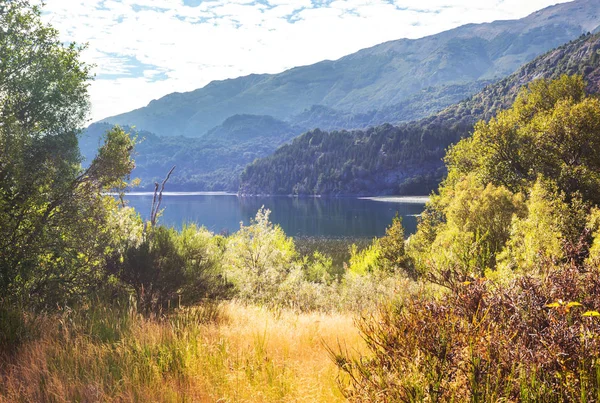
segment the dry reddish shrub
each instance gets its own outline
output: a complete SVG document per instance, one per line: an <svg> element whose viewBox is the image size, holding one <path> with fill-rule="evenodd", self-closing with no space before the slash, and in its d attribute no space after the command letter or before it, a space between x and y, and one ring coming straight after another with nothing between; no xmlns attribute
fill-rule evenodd
<svg viewBox="0 0 600 403"><path fill-rule="evenodd" d="M371 352L369 356L352 358L346 353L331 352L345 376L340 379L344 394L352 401L368 402L415 401L534 401L539 402L600 401L600 318L582 314L600 309L600 268L572 264L550 270L544 279L523 276L504 286L484 279L455 282L448 293L438 299L419 297L402 305L382 307L377 314L360 318L358 324Z"/></svg>

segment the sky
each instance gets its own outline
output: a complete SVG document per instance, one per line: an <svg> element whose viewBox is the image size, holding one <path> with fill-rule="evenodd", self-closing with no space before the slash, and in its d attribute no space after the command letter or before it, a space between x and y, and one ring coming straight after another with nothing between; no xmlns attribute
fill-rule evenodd
<svg viewBox="0 0 600 403"><path fill-rule="evenodd" d="M254 73L277 73L296 66L306 65L327 59L334 60L361 49L394 39L423 37L469 23L489 22L495 20L521 18L537 10L567 0L210 0L45 0L43 19L59 30L62 41L89 45L82 56L85 62L94 64L95 80L89 89L92 107L90 120L94 121L145 106L151 101L173 92L184 92L200 88L212 81L238 77Z"/></svg>

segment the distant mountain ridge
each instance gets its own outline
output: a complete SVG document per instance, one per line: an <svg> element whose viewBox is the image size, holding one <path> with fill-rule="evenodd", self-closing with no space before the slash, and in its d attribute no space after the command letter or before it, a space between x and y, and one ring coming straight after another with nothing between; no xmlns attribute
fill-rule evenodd
<svg viewBox="0 0 600 403"><path fill-rule="evenodd" d="M315 105L299 114L292 117L288 120L300 127L319 128L325 130L350 129L358 129L371 127L387 123L399 123L411 121L419 117L430 116L450 105L454 104L481 90L494 81L490 80L480 80L472 83L459 85L448 85L426 88L408 98L401 103L364 113L343 112L321 105Z"/></svg>
<svg viewBox="0 0 600 403"><path fill-rule="evenodd" d="M425 194L435 189L445 174L442 158L447 147L470 134L476 121L494 116L498 111L511 105L522 86L538 78L556 78L563 74L582 74L587 81L589 93L600 93L600 34L582 36L576 40L551 51L527 64L508 77L494 84L487 86L479 93L428 118L415 122L394 126L387 124L365 130L324 132L320 130L312 130L280 148L272 155L254 162L241 174L240 194L357 195L408 194Z"/></svg>
<svg viewBox="0 0 600 403"><path fill-rule="evenodd" d="M245 167L256 159L269 155L280 146L306 130L268 116L244 115L236 115L229 118L221 125L214 127L201 137L193 138L178 136L158 136L152 132L133 130L126 125L123 129L137 134L138 140L134 152L135 167L131 177L141 179L141 189L152 189L154 182L160 182L173 165L177 167L169 182L169 189L185 191L198 190L222 190L237 191L239 184L239 176ZM85 161L90 161L95 155L103 134L113 126L107 123L95 123L88 128L80 140L80 148Z"/></svg>
<svg viewBox="0 0 600 403"><path fill-rule="evenodd" d="M321 122L315 114L309 121L312 126L330 127L331 122L340 121L343 127L362 127L387 121L394 123L422 118L446 106L472 95L491 80L506 76L525 63L546 51L596 29L600 24L600 0L578 0L546 8L519 20L499 21L483 24L470 24L432 36L414 40L403 39L384 43L355 53L334 61L323 61L312 65L294 68L278 74L255 74L239 78L212 82L206 86L191 92L171 94L150 102L149 106L102 120L110 123L135 126L162 136L178 136L199 137L231 116L244 114L267 115L294 123L294 118L316 105L328 108L329 114L345 116L342 120L329 116Z"/></svg>

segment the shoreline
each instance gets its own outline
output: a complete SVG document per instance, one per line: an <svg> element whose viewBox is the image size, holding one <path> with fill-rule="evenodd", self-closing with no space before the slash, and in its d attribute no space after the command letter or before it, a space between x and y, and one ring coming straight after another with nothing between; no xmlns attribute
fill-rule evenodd
<svg viewBox="0 0 600 403"><path fill-rule="evenodd" d="M358 197L359 199L364 200L369 200L381 202L396 203L404 203L425 204L430 200L430 196L373 196L371 197Z"/></svg>
<svg viewBox="0 0 600 403"><path fill-rule="evenodd" d="M278 194L272 195L268 194L252 195L221 191L172 191L168 192L162 192L163 196L169 196L173 197L182 196L235 196L239 198L280 198L278 197L312 199L316 198L331 199L352 198L354 199L393 203L405 203L424 204L429 201L429 196L410 196L394 195L374 196L352 195L284 195ZM154 191L136 191L125 193L125 196L154 196ZM115 193L108 193L111 195L118 195Z"/></svg>

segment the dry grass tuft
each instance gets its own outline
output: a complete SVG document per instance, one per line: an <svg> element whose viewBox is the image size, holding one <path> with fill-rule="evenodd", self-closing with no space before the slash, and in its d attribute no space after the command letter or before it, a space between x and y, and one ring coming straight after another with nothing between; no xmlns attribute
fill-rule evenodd
<svg viewBox="0 0 600 403"><path fill-rule="evenodd" d="M350 314L295 313L284 311L275 312L258 307L229 303L221 307L216 317L213 309L189 309L160 320L150 320L129 312L109 309L80 312L67 312L55 317L37 318L37 325L43 335L27 342L0 362L0 402L35 401L150 401L249 402L328 402L343 401L336 382L338 371L327 353L326 345L345 345L351 350L363 351L363 344Z"/></svg>

